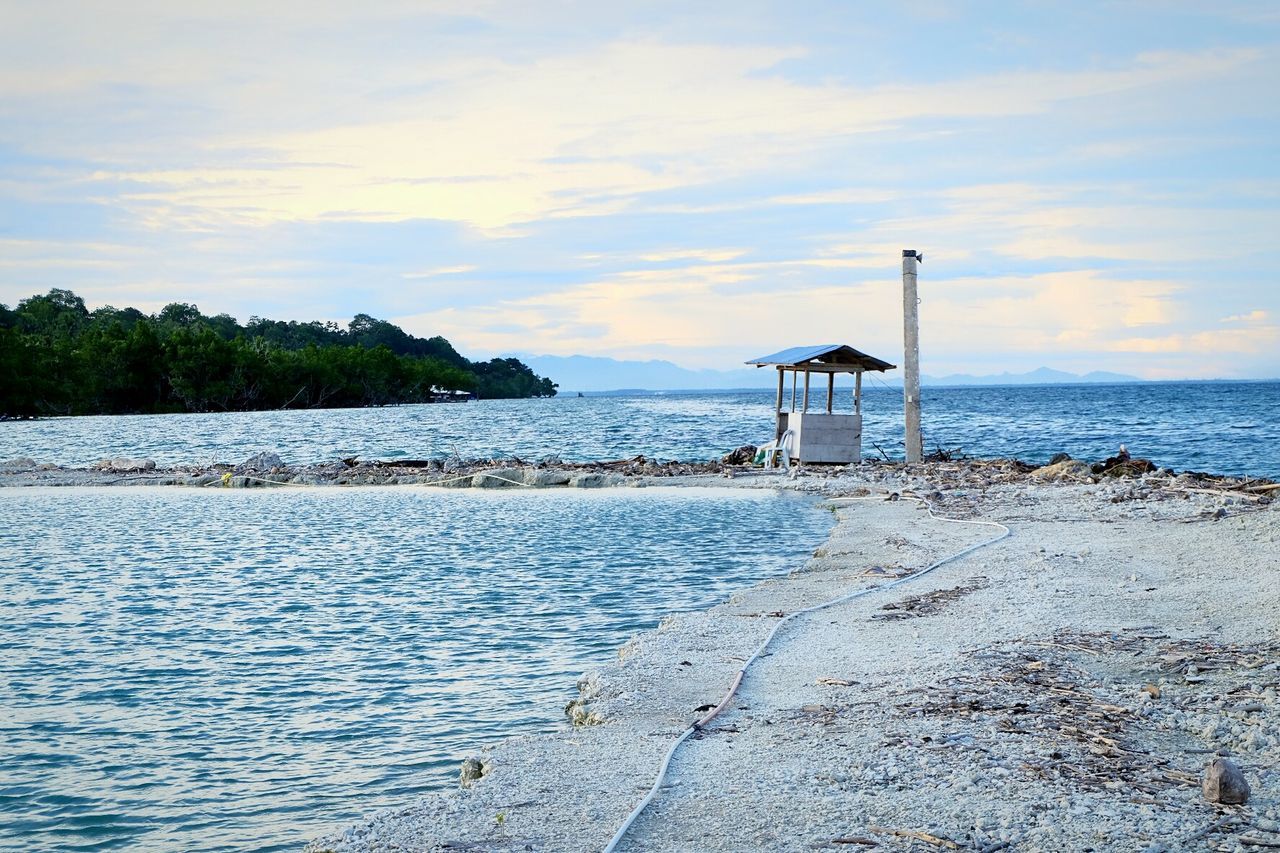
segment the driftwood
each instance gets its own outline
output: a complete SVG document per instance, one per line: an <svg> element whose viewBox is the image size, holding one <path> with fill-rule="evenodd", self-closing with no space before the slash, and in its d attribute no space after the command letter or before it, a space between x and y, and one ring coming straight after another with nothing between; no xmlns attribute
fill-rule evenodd
<svg viewBox="0 0 1280 853"><path fill-rule="evenodd" d="M1245 846L1268 848L1280 848L1280 838L1266 838L1255 835L1241 835L1236 840L1240 845Z"/></svg>
<svg viewBox="0 0 1280 853"><path fill-rule="evenodd" d="M975 577L954 588L933 591L905 598L900 601L888 603L881 607L882 613L875 614L870 618L882 620L896 620L927 616L938 612L951 602L989 586L989 580L984 577Z"/></svg>
<svg viewBox="0 0 1280 853"><path fill-rule="evenodd" d="M989 669L950 678L923 697L915 695L897 708L908 716L980 718L994 731L1039 744L1037 749L1027 748L1021 771L1066 783L1083 790L1110 790L1120 784L1135 796L1155 795L1167 790L1201 788L1201 775L1133 738L1133 728L1141 723L1136 711L1114 704L1102 683L1070 658L1082 652L1144 658L1168 678L1192 685L1205 680L1206 675L1254 670L1277 660L1280 644L1266 643L1255 645L1220 644L1205 640L1172 640L1148 629L1099 633L1060 632L1048 641L1020 643L972 652L993 664ZM1236 711L1251 707L1260 696L1239 692ZM1220 712L1218 701L1206 690L1206 702ZM1052 761L1035 759L1035 755L1051 755ZM1184 694L1183 702L1193 702L1193 694Z"/></svg>
<svg viewBox="0 0 1280 853"><path fill-rule="evenodd" d="M918 840L943 849L957 850L960 846L955 842L946 838L933 835L922 831L886 828L872 825L868 827L869 831L876 834L888 835L895 837Z"/></svg>

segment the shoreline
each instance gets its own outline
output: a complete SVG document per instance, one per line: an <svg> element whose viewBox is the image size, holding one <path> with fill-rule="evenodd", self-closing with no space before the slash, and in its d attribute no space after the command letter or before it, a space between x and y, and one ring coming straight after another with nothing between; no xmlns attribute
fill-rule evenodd
<svg viewBox="0 0 1280 853"><path fill-rule="evenodd" d="M237 464L223 463L158 466L154 459L127 457L104 458L91 466L76 467L22 457L0 461L0 488L39 486L172 486L206 488L258 488L310 486L330 487L411 485L456 488L590 488L644 485L654 481L673 483L708 477L778 482L843 483L851 477L880 481L897 476L936 477L947 483L971 487L1024 480L1086 484L1139 480L1145 485L1234 492L1243 499L1267 501L1280 497L1280 485L1268 478L1217 474L1195 471L1177 472L1125 453L1091 464L1061 453L1041 467L1016 459L952 459L948 454L936 454L915 465L896 460L867 459L850 465L795 466L787 471L765 471L751 462L757 448L747 444L717 460L681 462L650 459L643 456L607 461L568 462L557 460L530 462L518 458L492 459L361 460L356 457L304 464L286 464L275 452L260 452Z"/></svg>
<svg viewBox="0 0 1280 853"><path fill-rule="evenodd" d="M985 466L952 465L773 480L773 484L821 494L912 493L928 497L942 515L1005 522L1013 535L913 582L797 620L748 674L728 710L681 747L659 798L638 820L619 850L873 849L1058 850L1214 850L1280 842L1280 642L1272 615L1280 606L1280 513L1270 500L1199 488L1156 475L1088 484L1047 482ZM989 536L989 531L935 521L907 501L865 501L837 509L838 524L805 567L758 585L707 611L675 617L623 645L618 660L584 676L562 731L501 741L469 761L469 787L436 794L312 841L309 852L393 850L600 850L646 792L667 749L684 728L724 694L742 660L785 613L910 572ZM1227 753L1241 765L1254 794L1244 807L1208 804L1198 787L1205 760Z"/></svg>
<svg viewBox="0 0 1280 853"><path fill-rule="evenodd" d="M180 465L161 467L148 458L106 458L92 466L80 467L41 462L25 457L0 462L0 488L37 486L58 487L160 486L232 488L388 486L408 485L459 488L577 487L596 488L629 484L641 479L665 479L718 474L749 473L750 466L717 462L659 462L642 457L604 462L552 462L528 463L522 460L359 460L354 458L298 465L286 465L276 454L263 452L237 464Z"/></svg>
<svg viewBox="0 0 1280 853"><path fill-rule="evenodd" d="M1013 536L917 580L795 621L751 671L728 710L680 748L663 792L637 822L619 850L876 849L1055 850L1231 850L1280 844L1280 645L1273 614L1280 609L1280 493L1259 480L1148 470L1103 477L1070 460L1037 469L1009 460L864 465L768 474L729 462L662 465L636 459L593 465L496 466L486 460L428 474L381 463L327 463L336 476L305 486L424 485L446 473L462 486L598 487L655 485L781 488L823 497L912 495L927 499L940 515L1007 523ZM313 840L307 851L441 850L600 850L647 790L667 749L684 728L723 696L743 660L783 615L855 589L879 586L990 536L986 530L938 522L905 500L873 500L838 507L836 526L805 567L759 584L706 611L672 617L623 645L617 660L583 676L560 731L502 740L467 761L468 787L434 794ZM179 470L80 469L0 463L0 486L158 485ZM1198 787L1204 762L1221 753L1238 761L1254 793L1244 807L1206 804ZM283 472L221 466L178 472L241 488Z"/></svg>

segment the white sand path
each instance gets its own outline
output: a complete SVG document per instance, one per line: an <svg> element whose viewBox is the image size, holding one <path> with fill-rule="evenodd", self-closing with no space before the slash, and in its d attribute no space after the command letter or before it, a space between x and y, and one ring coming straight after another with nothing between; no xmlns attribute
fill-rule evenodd
<svg viewBox="0 0 1280 853"><path fill-rule="evenodd" d="M749 673L733 707L678 751L668 783L618 849L651 851L928 849L1079 851L1232 850L1274 839L1280 794L1280 512L1273 508L1186 524L1218 500L1208 495L1111 503L1107 487L1020 484L947 491L939 509L1009 523L1013 536L909 584L796 620ZM709 612L680 616L626 644L618 661L585 680L581 715L602 723L500 743L485 754L489 772L470 789L438 794L312 843L310 850L600 850L647 788L667 747L704 706L718 702L734 673L782 613L816 603L901 570L917 569L991 535L990 529L941 523L908 502L864 502L839 510L840 523L805 570L757 586ZM1255 795L1244 808L1205 804L1193 780L1213 751L1229 752L1245 770ZM851 479L822 483L827 491L847 491L859 484Z"/></svg>

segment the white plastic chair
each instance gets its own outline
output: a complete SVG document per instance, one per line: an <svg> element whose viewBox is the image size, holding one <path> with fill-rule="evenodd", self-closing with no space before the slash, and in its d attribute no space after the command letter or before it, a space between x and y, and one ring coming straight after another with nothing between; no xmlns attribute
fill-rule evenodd
<svg viewBox="0 0 1280 853"><path fill-rule="evenodd" d="M795 432L788 428L778 439L765 445L759 449L764 452L764 469L773 469L779 467L779 462L784 470L790 471L790 460L795 439Z"/></svg>

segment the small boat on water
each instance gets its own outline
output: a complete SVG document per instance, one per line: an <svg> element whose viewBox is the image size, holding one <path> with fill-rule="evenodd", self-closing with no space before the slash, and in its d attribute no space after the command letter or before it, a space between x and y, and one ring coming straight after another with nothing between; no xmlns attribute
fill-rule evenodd
<svg viewBox="0 0 1280 853"><path fill-rule="evenodd" d="M442 390L434 389L430 397L430 401L434 403L445 403L468 402L478 399L478 395L473 392L457 390Z"/></svg>

